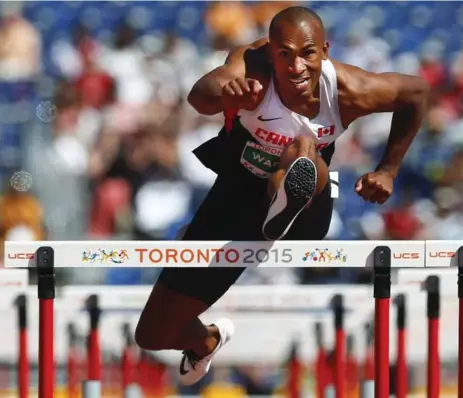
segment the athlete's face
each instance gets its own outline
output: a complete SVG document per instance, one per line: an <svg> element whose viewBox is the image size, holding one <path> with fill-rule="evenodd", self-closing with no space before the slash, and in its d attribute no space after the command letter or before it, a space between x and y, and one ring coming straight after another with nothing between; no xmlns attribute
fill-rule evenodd
<svg viewBox="0 0 463 398"><path fill-rule="evenodd" d="M312 94L318 83L321 73L322 60L326 60L328 56L328 43L324 41L324 34L322 29L316 21L302 21L298 23L283 23L272 36L270 39L269 51L270 59L274 69L279 88L282 90L296 94L307 96Z"/></svg>

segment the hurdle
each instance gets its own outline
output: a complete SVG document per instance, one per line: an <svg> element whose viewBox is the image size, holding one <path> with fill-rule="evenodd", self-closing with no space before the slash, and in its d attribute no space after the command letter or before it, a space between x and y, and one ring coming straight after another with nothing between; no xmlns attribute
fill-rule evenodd
<svg viewBox="0 0 463 398"><path fill-rule="evenodd" d="M367 322L364 326L365 338L365 344L366 350L360 387L360 398L367 398L374 397L375 392L374 391L375 385L374 381L375 377L374 368L374 341L372 327L371 323Z"/></svg>
<svg viewBox="0 0 463 398"><path fill-rule="evenodd" d="M406 398L407 392L408 376L406 358L406 298L404 294L400 294L395 297L394 302L397 308L396 328L397 332L397 348L396 371L396 398Z"/></svg>
<svg viewBox="0 0 463 398"><path fill-rule="evenodd" d="M344 398L345 384L345 363L344 359L345 345L344 316L344 304L342 295L337 294L332 298L332 303L334 319L335 341L335 356L334 379L335 398Z"/></svg>
<svg viewBox="0 0 463 398"><path fill-rule="evenodd" d="M370 293L364 289L360 289L359 293L354 293L358 288L351 289L347 286L343 287L311 287L308 289L305 287L282 289L277 287L263 286L251 287L243 287L235 290L231 290L227 300L217 303L220 312L222 310L240 311L244 302L249 304L244 308L253 307L249 301L250 293L258 293L251 296L260 297L261 293L254 290L266 291L273 296L279 296L279 298L273 305L280 303L275 308L284 303L284 307L290 308L294 304L298 304L299 308L308 308L310 302L318 301L317 308L324 308L324 302L333 302L333 298L329 299L333 292L340 291L346 302L356 307L366 298L370 297ZM105 287L99 286L95 287L62 287L60 293L56 309L59 319L65 314L69 320L78 321L73 314L77 311L81 312L85 319L87 309L88 297L92 296L94 291L99 291L98 297L102 300L102 311L109 310L108 314L112 314L120 305L132 296L136 298L135 302L128 303L119 310L126 311L131 308L141 309L148 294L151 289L151 286L138 287ZM350 314L346 325L352 332L352 325L359 324L359 318L354 314ZM409 291L409 287L407 287L407 295L411 295L414 298L418 298L415 302L422 301L424 296L416 297L417 289L413 288ZM366 314L366 320L370 318L365 309L360 309L359 313ZM369 379L370 387L374 387L373 376ZM331 320L331 317L326 317L327 313L324 316L324 322ZM327 396L334 396L334 386L331 388L332 394ZM146 378L153 374L148 372L148 376L142 376ZM241 301L236 299L242 296L243 300ZM371 330L368 330L366 335L371 334ZM265 311L264 306L259 309ZM366 397L372 397L374 394L371 394ZM451 278L448 278L448 282L451 282ZM29 293L31 299L34 296ZM452 298L452 294L446 296ZM68 330L68 324L66 324L66 330ZM72 304L73 302L78 303L78 305ZM365 362L370 357L366 357ZM398 291L403 290L400 287ZM286 294L283 290L287 290ZM303 299L304 295L307 299ZM112 331L115 327L111 327ZM312 318L312 321L317 318Z"/></svg>
<svg viewBox="0 0 463 398"><path fill-rule="evenodd" d="M54 250L50 247L44 246L37 250L35 255L37 271L37 282L39 305L39 347L42 347L39 351L39 368L38 397L52 398L54 394L55 375L54 362L54 310L55 288L55 273Z"/></svg>
<svg viewBox="0 0 463 398"><path fill-rule="evenodd" d="M325 388L332 388L331 386L329 387L329 374L328 376L329 368L328 361L323 339L323 326L321 322L316 322L314 325L314 333L316 341L317 349L317 356L315 362L315 374L316 376L315 381L316 385L315 388L315 392L317 397L322 397L332 395L331 391L325 395Z"/></svg>
<svg viewBox="0 0 463 398"><path fill-rule="evenodd" d="M27 349L27 299L26 295L22 294L17 297L14 303L17 307L19 339L18 344L19 348L18 359L18 388L19 398L27 398L29 389L29 373Z"/></svg>
<svg viewBox="0 0 463 398"><path fill-rule="evenodd" d="M68 398L77 398L79 395L79 390L78 386L79 382L79 377L81 361L77 346L78 346L78 337L75 325L73 322L67 324L68 345L67 372L68 379L67 382L67 394Z"/></svg>
<svg viewBox="0 0 463 398"><path fill-rule="evenodd" d="M122 331L125 341L124 348L122 356L122 375L123 379L122 383L124 394L124 398L135 398L139 395L138 392L138 388L136 383L135 370L135 360L133 350L134 344L134 340L128 323L125 323L122 327Z"/></svg>
<svg viewBox="0 0 463 398"><path fill-rule="evenodd" d="M463 241L424 241L402 242L379 241L363 242L216 242L169 242L163 241L154 243L138 242L91 242L7 242L5 250L5 267L36 266L38 271L39 325L39 398L49 398L53 397L54 373L53 364L54 360L53 337L54 329L53 302L55 298L54 273L56 267L65 267L67 263L75 267L109 266L118 267L136 266L140 267L165 266L187 267L228 266L294 267L327 266L374 267L373 296L375 300L374 337L375 398L389 398L389 315L391 296L391 269L397 267L458 267L458 294L460 310L459 326L463 325L463 279ZM315 251L317 247L326 248L326 253L340 247L339 256L322 262L310 257L311 253L308 247ZM430 312L431 329L438 327L438 299L437 304L429 305L435 309ZM463 398L462 391L462 357L459 355L459 398ZM430 283L430 292L438 296L438 285ZM343 389L337 388L335 398L343 398ZM432 352L429 365L432 370L436 355ZM344 345L344 334L339 332L339 346ZM431 393L435 393L436 385L428 380ZM336 361L338 369L343 368L343 358ZM463 340L459 334L459 352L461 352ZM101 392L97 389L90 393L92 398ZM97 259L90 257L92 253L102 253ZM112 247L110 251L100 247ZM24 253L33 255L23 256Z"/></svg>
<svg viewBox="0 0 463 398"><path fill-rule="evenodd" d="M427 291L427 306L428 328L429 332L428 341L428 350L429 354L428 358L427 375L427 379L428 383L427 388L429 398L438 398L439 394L440 384L439 386L440 376L439 347L439 324L440 302L440 297L439 278L436 276L429 276L426 280L425 287Z"/></svg>
<svg viewBox="0 0 463 398"><path fill-rule="evenodd" d="M459 309L459 330L463 331L463 274L463 250L461 247L458 251L458 287ZM463 334L461 331L459 334L458 349L458 398L463 398Z"/></svg>
<svg viewBox="0 0 463 398"><path fill-rule="evenodd" d="M92 398L101 396L101 356L99 330L98 328L100 320L101 311L98 304L98 295L91 295L88 299L86 305L90 320L90 329L87 338L87 351L88 355L87 360L87 378L82 385L82 394L83 398Z"/></svg>
<svg viewBox="0 0 463 398"><path fill-rule="evenodd" d="M18 392L17 396L20 398L29 398L29 387L30 373L28 364L29 360L28 354L27 307L28 271L17 269L2 269L0 272L0 311L4 311L11 307L16 311L16 315L17 349L17 380ZM3 312L0 316L3 327L4 321L4 315Z"/></svg>

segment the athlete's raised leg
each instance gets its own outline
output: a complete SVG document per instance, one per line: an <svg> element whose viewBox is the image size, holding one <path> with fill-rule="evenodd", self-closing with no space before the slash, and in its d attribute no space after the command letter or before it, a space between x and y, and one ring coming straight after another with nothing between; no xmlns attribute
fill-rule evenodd
<svg viewBox="0 0 463 398"><path fill-rule="evenodd" d="M277 171L269 179L268 190L271 200L268 213L263 225L263 234L267 240L277 240L282 238L289 230L296 218L304 209L308 209L313 198L322 192L329 180L329 170L321 156L317 153L315 141L311 137L298 136L282 153Z"/></svg>

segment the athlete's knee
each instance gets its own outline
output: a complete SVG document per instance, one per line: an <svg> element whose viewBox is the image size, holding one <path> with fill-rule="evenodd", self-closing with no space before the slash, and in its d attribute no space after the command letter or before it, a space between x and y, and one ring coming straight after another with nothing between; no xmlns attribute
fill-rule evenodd
<svg viewBox="0 0 463 398"><path fill-rule="evenodd" d="M306 157L312 160L315 160L317 156L316 144L314 139L312 137L304 136L297 136L284 150L281 155L280 160L280 168L285 169L289 168L292 163L299 157Z"/></svg>
<svg viewBox="0 0 463 398"><path fill-rule="evenodd" d="M304 156L314 160L317 155L316 142L314 138L309 136L297 136L294 140L289 146L293 145L297 157Z"/></svg>
<svg viewBox="0 0 463 398"><path fill-rule="evenodd" d="M315 194L321 193L325 187L329 182L329 170L327 165L323 158L320 155L316 147L317 145L316 141L314 137L306 136L299 136L295 139L298 152L297 157L303 156L308 158L312 160L315 165L317 172L317 184Z"/></svg>

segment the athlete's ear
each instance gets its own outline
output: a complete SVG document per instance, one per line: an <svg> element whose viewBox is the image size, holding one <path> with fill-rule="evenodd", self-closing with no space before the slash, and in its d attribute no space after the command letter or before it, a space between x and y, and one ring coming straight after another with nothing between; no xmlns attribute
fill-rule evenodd
<svg viewBox="0 0 463 398"><path fill-rule="evenodd" d="M325 41L323 47L322 54L322 58L323 60L327 60L329 56L329 42L327 41Z"/></svg>

